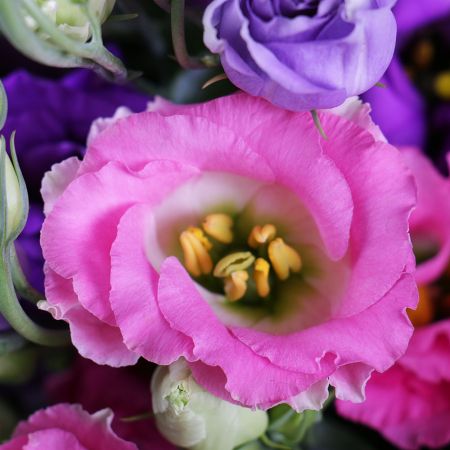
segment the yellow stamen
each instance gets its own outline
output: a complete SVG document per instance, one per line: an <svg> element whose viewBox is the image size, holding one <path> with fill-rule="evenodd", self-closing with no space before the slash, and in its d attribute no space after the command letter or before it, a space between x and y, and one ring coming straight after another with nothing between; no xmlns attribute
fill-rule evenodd
<svg viewBox="0 0 450 450"><path fill-rule="evenodd" d="M226 296L228 300L233 302L238 300L242 298L245 294L247 289L247 283L249 276L247 271L237 271L234 272L224 280L224 289Z"/></svg>
<svg viewBox="0 0 450 450"><path fill-rule="evenodd" d="M182 232L179 239L183 252L184 260L184 264L189 273L193 276L197 277L203 274L208 274L212 271L213 263L208 251L211 249L212 245L199 228L190 227L188 230Z"/></svg>
<svg viewBox="0 0 450 450"><path fill-rule="evenodd" d="M294 272L298 272L301 270L302 264L301 258L297 251L285 243L282 238L276 238L269 244L268 251L269 258L277 275L280 280L285 280L289 277L290 271Z"/></svg>
<svg viewBox="0 0 450 450"><path fill-rule="evenodd" d="M197 227L190 227L186 230L188 231L194 235L208 251L213 247L212 243L209 240L205 235L201 229Z"/></svg>
<svg viewBox="0 0 450 450"><path fill-rule="evenodd" d="M450 71L446 71L439 74L435 80L434 85L435 90L438 95L443 99L446 100L450 100Z"/></svg>
<svg viewBox="0 0 450 450"><path fill-rule="evenodd" d="M217 213L206 216L202 224L204 231L220 242L227 244L231 243L233 240L233 231L232 233L233 222L232 218L226 214Z"/></svg>
<svg viewBox="0 0 450 450"><path fill-rule="evenodd" d="M271 224L267 224L262 227L258 225L254 226L248 238L248 245L253 248L256 248L274 239L277 231L275 226Z"/></svg>
<svg viewBox="0 0 450 450"><path fill-rule="evenodd" d="M216 265L214 269L213 275L220 278L224 278L230 276L234 272L239 271L243 271L252 265L256 258L249 252L237 252L226 256L219 261Z"/></svg>
<svg viewBox="0 0 450 450"><path fill-rule="evenodd" d="M256 286L257 292L259 296L264 298L268 296L270 292L269 278L270 265L265 259L261 258L257 258L255 262L254 268L254 272L253 276Z"/></svg>
<svg viewBox="0 0 450 450"><path fill-rule="evenodd" d="M432 322L434 314L434 306L432 296L428 287L426 286L419 286L419 302L416 310L408 309L408 315L413 325L416 327L422 326Z"/></svg>

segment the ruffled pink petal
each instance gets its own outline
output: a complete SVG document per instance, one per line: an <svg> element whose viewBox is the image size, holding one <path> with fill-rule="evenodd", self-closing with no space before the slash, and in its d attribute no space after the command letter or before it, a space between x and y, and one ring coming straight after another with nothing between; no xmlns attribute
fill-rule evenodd
<svg viewBox="0 0 450 450"><path fill-rule="evenodd" d="M439 251L434 257L418 265L416 272L416 279L419 284L432 282L440 276L447 266L450 260L450 180L444 177L434 168L432 164L419 150L411 148L402 148L402 154L414 175L417 186L417 206L410 219L410 226L412 235L422 236L435 241L439 246Z"/></svg>
<svg viewBox="0 0 450 450"><path fill-rule="evenodd" d="M360 363L355 363L349 364L337 368L336 372L330 376L330 384L335 387L335 393L337 398L351 401L355 403L359 403L365 401L365 387L370 378L373 371L373 367Z"/></svg>
<svg viewBox="0 0 450 450"><path fill-rule="evenodd" d="M200 359L204 364L196 367L195 377L200 384L210 375L208 366L220 366L227 380L225 387L235 401L247 406L267 408L297 395L319 380L327 376L329 367L320 368L313 374L284 370L257 354L230 334L228 330L217 318L197 290L192 280L176 258L170 257L164 263L161 269L158 293L158 300L161 311L172 327L190 337L194 344L193 354L196 359ZM212 391L220 395L221 389L217 388ZM217 375L217 368L212 374ZM264 377L259 376L264 372Z"/></svg>
<svg viewBox="0 0 450 450"><path fill-rule="evenodd" d="M366 402L359 404L355 404L337 400L336 405L339 414L350 419L370 426L376 429L396 445L405 449L417 449L423 446L435 448L443 446L450 441L450 429L448 425L450 421L450 382L429 383L419 378L413 373L397 364L392 368L382 374L375 373L366 387Z"/></svg>
<svg viewBox="0 0 450 450"><path fill-rule="evenodd" d="M371 107L369 103L364 103L359 97L355 96L356 97L349 97L344 103L337 107L327 110L322 111L332 113L350 121L371 133L375 140L385 142L387 141L379 126L374 123L371 116Z"/></svg>
<svg viewBox="0 0 450 450"><path fill-rule="evenodd" d="M361 363L380 371L387 370L405 351L413 330L405 311L407 307L414 308L417 303L417 288L412 275L404 274L394 286L379 302L357 315L345 318L331 320L323 324L284 336L276 336L245 328L233 328L232 332L241 341L246 344L257 354L266 358L274 364L287 370L315 373L318 369L318 364L326 354L335 355L333 359L335 367L355 363ZM354 378L359 382L364 376ZM344 382L348 384L348 379Z"/></svg>
<svg viewBox="0 0 450 450"><path fill-rule="evenodd" d="M306 410L320 410L323 406L329 395L329 383L327 378L319 381L314 384L309 388L296 396L288 400L287 403L291 405L292 408L298 412L302 412Z"/></svg>
<svg viewBox="0 0 450 450"><path fill-rule="evenodd" d="M150 211L147 205L136 205L128 210L123 216L119 224L117 237L111 249L112 270L111 275L111 290L110 299L117 323L122 333L126 346L130 349L149 360L164 365L170 364L182 356L192 358L192 341L181 333L171 328L160 312L156 300L159 276L148 260L146 251L151 252L151 248L147 249L148 233L151 228L149 221L151 217Z"/></svg>
<svg viewBox="0 0 450 450"><path fill-rule="evenodd" d="M266 160L271 167L276 177L276 182L288 188L299 197L315 220L316 224L329 255L331 259L336 260L342 258L347 251L349 242L353 211L353 205L352 194L345 178L334 162L323 153L319 142L321 138L314 126L309 113L300 113L291 116L280 122L262 123L248 138L254 147ZM278 150L283 147L282 153Z"/></svg>
<svg viewBox="0 0 450 450"><path fill-rule="evenodd" d="M113 414L111 410L106 409L91 415L82 409L81 405L59 404L36 412L26 421L19 424L14 434L14 437L28 435L46 430L59 430L68 432L74 435L82 447L91 450L138 450L135 445L120 438L112 431L111 426Z"/></svg>
<svg viewBox="0 0 450 450"><path fill-rule="evenodd" d="M42 181L41 195L44 201L44 212L47 216L51 211L55 203L72 181L76 178L81 162L77 157L72 157L52 166L50 171L46 173Z"/></svg>
<svg viewBox="0 0 450 450"><path fill-rule="evenodd" d="M109 163L96 173L83 175L72 182L58 201L43 225L41 242L45 259L51 268L65 278L71 278L80 303L92 314L110 325L115 325L115 319L109 301L110 279L110 251L117 232L117 226L123 213L134 204L139 202L154 203L160 200L177 185L192 175L193 171L188 169L182 170L178 164L170 161L156 161L147 165L141 173L134 175L117 163ZM58 246L53 245L55 240L59 242Z"/></svg>
<svg viewBox="0 0 450 450"><path fill-rule="evenodd" d="M189 165L207 171L231 172L237 175L246 176L263 181L273 181L273 174L263 158L250 149L238 134L226 127L218 126L209 120L198 117L180 115L165 117L157 113L147 112L133 115L120 121L100 134L92 143L80 168L83 173L97 170L112 160L120 162L133 171L140 171L149 161L165 159L177 161L181 164Z"/></svg>
<svg viewBox="0 0 450 450"><path fill-rule="evenodd" d="M406 354L397 362L412 372L418 377L431 382L438 382L442 380L450 381L450 372L449 368L450 352L450 319L446 319L429 325L417 328L411 340Z"/></svg>
<svg viewBox="0 0 450 450"><path fill-rule="evenodd" d="M45 447L45 450L59 450L63 449L78 450L90 450L81 445L77 438L73 434L69 432L57 429L48 429L41 431L37 431L29 435L28 443L23 448L23 450L41 450Z"/></svg>
<svg viewBox="0 0 450 450"><path fill-rule="evenodd" d="M345 177L352 193L354 208L351 236L350 254L352 262L352 277L339 314L343 316L348 316L362 311L384 296L397 281L404 270L413 270L409 267L412 260L412 250L408 233L408 218L415 204L416 194L414 180L401 155L396 149L382 142L374 142L370 134L332 114L319 114L323 125L328 131L329 139L322 142L325 153L333 160Z"/></svg>
<svg viewBox="0 0 450 450"><path fill-rule="evenodd" d="M95 120L91 125L87 139L87 145L89 146L92 141L102 132L108 128L113 125L119 120L126 117L130 116L133 112L129 107L122 106L117 109L112 117L101 117Z"/></svg>
<svg viewBox="0 0 450 450"><path fill-rule="evenodd" d="M125 346L120 330L116 327L101 321L87 311L78 303L78 299L73 289L72 282L62 277L46 265L46 295L49 305L40 305L41 309L45 309L51 313L55 319L62 319L69 323L72 342L82 356L92 360L99 364L107 364L116 367L135 364L139 357Z"/></svg>
<svg viewBox="0 0 450 450"><path fill-rule="evenodd" d="M0 444L0 450L23 450L23 448L26 444L28 441L28 437L26 436L19 436L3 444Z"/></svg>

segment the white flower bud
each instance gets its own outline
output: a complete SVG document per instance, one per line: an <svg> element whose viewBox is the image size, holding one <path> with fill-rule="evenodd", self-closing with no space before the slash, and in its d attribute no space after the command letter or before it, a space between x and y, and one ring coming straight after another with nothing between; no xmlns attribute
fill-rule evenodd
<svg viewBox="0 0 450 450"><path fill-rule="evenodd" d="M266 412L258 410L253 410L230 403L214 396L203 389L195 382L185 360L181 359L169 366L161 366L155 372L151 383L153 408L158 429L165 438L175 445L192 450L230 450L246 442L256 439L264 433L268 424L268 417Z"/></svg>
<svg viewBox="0 0 450 450"><path fill-rule="evenodd" d="M80 42L86 42L91 35L91 31L88 18L78 3L70 0L35 0L42 10L58 27L66 35ZM93 16L97 18L102 24L111 12L115 4L115 0L88 0L87 5ZM30 15L25 18L28 26L35 31L38 27L36 22Z"/></svg>
<svg viewBox="0 0 450 450"><path fill-rule="evenodd" d="M6 191L7 213L7 220L6 235L9 236L16 231L22 219L23 211L22 198L18 179L16 173L8 155L5 153L5 179Z"/></svg>

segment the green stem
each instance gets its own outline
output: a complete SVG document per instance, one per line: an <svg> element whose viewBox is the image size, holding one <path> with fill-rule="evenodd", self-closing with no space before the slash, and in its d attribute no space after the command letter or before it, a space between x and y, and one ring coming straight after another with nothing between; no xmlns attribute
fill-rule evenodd
<svg viewBox="0 0 450 450"><path fill-rule="evenodd" d="M324 130L320 121L320 118L318 114L317 110L311 110L311 113L314 123L320 134L326 141L328 138Z"/></svg>
<svg viewBox="0 0 450 450"><path fill-rule="evenodd" d="M185 32L185 0L171 0L171 28L173 45L176 58L181 66L186 69L195 69L204 68L204 65L189 55L186 45Z"/></svg>
<svg viewBox="0 0 450 450"><path fill-rule="evenodd" d="M2 251L2 258L0 262L0 312L9 323L14 330L28 340L40 345L51 346L60 346L70 344L70 336L67 330L51 330L43 328L32 321L23 310L16 296L12 282L10 270L7 263L5 263L6 257L9 253L8 248Z"/></svg>
<svg viewBox="0 0 450 450"><path fill-rule="evenodd" d="M21 297L34 303L36 303L44 298L44 296L30 285L23 271L18 258L16 250L14 245L11 245L10 256L11 271L13 283L16 290L19 293Z"/></svg>
<svg viewBox="0 0 450 450"><path fill-rule="evenodd" d="M297 414L295 410L291 409L286 413L282 415L282 416L270 423L269 427L268 428L269 430L273 430L279 427L281 427L285 425L289 420Z"/></svg>
<svg viewBox="0 0 450 450"><path fill-rule="evenodd" d="M264 445L270 448L278 449L283 450L292 450L291 447L281 444L277 443L273 441L265 434L259 438Z"/></svg>

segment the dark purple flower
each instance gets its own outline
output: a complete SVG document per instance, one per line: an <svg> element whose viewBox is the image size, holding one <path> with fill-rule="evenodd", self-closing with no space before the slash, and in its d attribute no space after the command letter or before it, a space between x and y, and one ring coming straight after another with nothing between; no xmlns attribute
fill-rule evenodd
<svg viewBox="0 0 450 450"><path fill-rule="evenodd" d="M2 132L7 138L15 129L17 133L15 140L19 160L29 192L31 205L29 219L17 245L20 258L30 282L38 289L43 289L42 256L39 244L39 235L43 218L40 191L41 180L44 174L53 164L71 156L83 156L87 135L91 124L97 117L107 117L113 115L117 107L124 105L135 111L143 111L149 99L126 87L109 84L88 71L80 70L71 73L60 80L50 80L36 77L24 71L14 72L3 80L8 96L9 107L8 119Z"/></svg>
<svg viewBox="0 0 450 450"><path fill-rule="evenodd" d="M436 144L430 143L429 136L435 132L433 123L435 115L433 111L438 101L433 91L434 79L438 72L446 69L445 64L449 62L450 39L450 2L446 0L399 0L393 9L398 25L398 37L395 55L382 81L386 86L385 90L375 86L362 97L372 105L373 117L391 143L398 145L405 145L423 147ZM450 126L450 114L446 123L447 134Z"/></svg>
<svg viewBox="0 0 450 450"><path fill-rule="evenodd" d="M343 103L346 98L366 91L380 79L391 60L395 45L396 25L391 9L396 0L299 0L214 0L207 8L204 15L205 43L212 52L220 54L222 64L227 75L236 86L253 95L260 96L281 107L295 111L333 107Z"/></svg>

